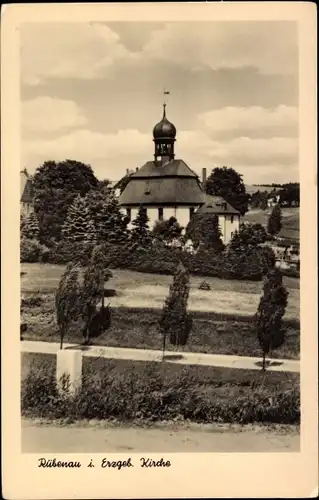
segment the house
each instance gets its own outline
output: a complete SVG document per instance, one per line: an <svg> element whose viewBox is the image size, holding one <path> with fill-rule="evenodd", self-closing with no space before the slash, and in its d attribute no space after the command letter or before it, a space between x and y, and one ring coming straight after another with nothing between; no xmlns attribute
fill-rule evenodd
<svg viewBox="0 0 319 500"><path fill-rule="evenodd" d="M26 216L30 215L33 211L33 188L32 179L29 175L26 169L22 170L24 171L20 171L20 211L22 215Z"/></svg>
<svg viewBox="0 0 319 500"><path fill-rule="evenodd" d="M232 238L235 231L239 231L240 219L240 212L233 207L220 196L214 196L206 195L206 201L204 205L197 210L197 214L209 214L218 216L220 231L221 229L223 243L228 244Z"/></svg>
<svg viewBox="0 0 319 500"><path fill-rule="evenodd" d="M166 106L164 103L162 120L156 124L153 130L154 152L154 159L147 162L133 173L130 171L128 183L119 197L119 203L124 213L133 221L136 217L141 205L147 210L150 228L152 228L157 220L166 220L173 216L184 229L186 227L194 213L217 214L224 242L228 244L234 231L239 228L240 213L220 197L208 196L205 191L206 175L206 169L202 169L202 182L199 177L187 164L184 160L175 158L176 127L166 118Z"/></svg>

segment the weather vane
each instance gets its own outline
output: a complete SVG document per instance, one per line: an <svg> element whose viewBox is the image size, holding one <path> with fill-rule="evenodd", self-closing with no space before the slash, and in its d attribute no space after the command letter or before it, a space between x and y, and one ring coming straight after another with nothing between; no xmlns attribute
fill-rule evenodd
<svg viewBox="0 0 319 500"><path fill-rule="evenodd" d="M166 106L166 100L165 95L170 95L170 91L169 91L164 88L163 90L164 102L164 106Z"/></svg>

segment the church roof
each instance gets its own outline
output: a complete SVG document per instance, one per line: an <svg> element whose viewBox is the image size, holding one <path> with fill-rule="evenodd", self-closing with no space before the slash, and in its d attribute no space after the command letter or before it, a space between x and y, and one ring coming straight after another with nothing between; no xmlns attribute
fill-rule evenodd
<svg viewBox="0 0 319 500"><path fill-rule="evenodd" d="M204 204L198 209L196 213L201 214L215 214L222 215L220 214L231 215L240 215L240 212L230 205L223 197L219 196L206 195L206 200Z"/></svg>
<svg viewBox="0 0 319 500"><path fill-rule="evenodd" d="M180 159L173 159L166 163L159 161L149 161L136 171L132 176L133 179L139 178L160 177L189 177L199 179L196 173L192 171L184 161Z"/></svg>
<svg viewBox="0 0 319 500"><path fill-rule="evenodd" d="M147 178L136 178L133 175L120 197L120 204L125 206L134 205L155 205L159 206L164 205L200 205L204 203L205 199L205 194L202 190L196 177L170 177L150 176Z"/></svg>
<svg viewBox="0 0 319 500"><path fill-rule="evenodd" d="M168 139L175 139L176 135L176 128L171 122L170 123L166 117L166 104L164 104L163 107L163 117L161 121L155 125L154 129L153 130L153 136L155 140L157 139L161 139L165 138Z"/></svg>

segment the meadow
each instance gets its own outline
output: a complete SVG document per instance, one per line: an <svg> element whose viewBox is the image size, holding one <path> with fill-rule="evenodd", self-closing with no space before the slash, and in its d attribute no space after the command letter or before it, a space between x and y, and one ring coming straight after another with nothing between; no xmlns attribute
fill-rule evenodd
<svg viewBox="0 0 319 500"><path fill-rule="evenodd" d="M284 207L281 208L282 218L282 228L278 236L285 239L290 239L295 241L299 241L300 237L300 208L288 208ZM268 219L271 212L273 208L267 208L266 210L256 209L252 209L244 215L244 221L249 222L253 224L259 223L266 227L267 227Z"/></svg>

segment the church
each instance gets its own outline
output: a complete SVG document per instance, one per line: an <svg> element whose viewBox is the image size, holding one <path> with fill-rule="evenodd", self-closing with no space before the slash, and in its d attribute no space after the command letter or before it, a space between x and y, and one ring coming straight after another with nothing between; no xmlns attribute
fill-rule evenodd
<svg viewBox="0 0 319 500"><path fill-rule="evenodd" d="M131 175L127 185L119 197L119 202L123 210L128 216L131 222L135 219L141 204L147 211L150 229L157 220L166 220L174 216L181 226L185 228L195 212L202 214L216 214L219 219L219 224L222 234L223 241L226 245L230 240L235 230L238 230L240 221L240 213L222 198L217 196L210 196L205 193L206 169L203 169L202 179L181 159L175 159L176 127L166 118L166 104L163 104L163 115L162 120L153 127L154 159L146 162L143 166L139 168Z"/></svg>

